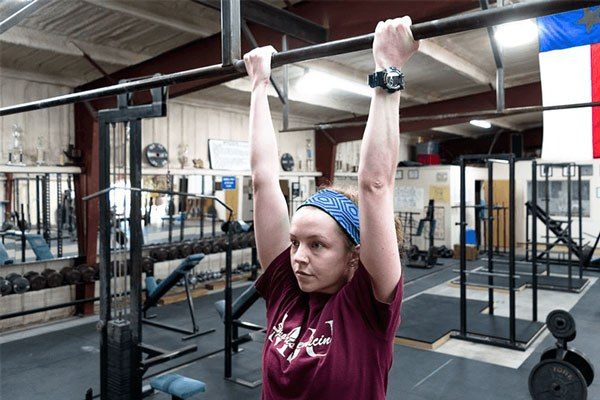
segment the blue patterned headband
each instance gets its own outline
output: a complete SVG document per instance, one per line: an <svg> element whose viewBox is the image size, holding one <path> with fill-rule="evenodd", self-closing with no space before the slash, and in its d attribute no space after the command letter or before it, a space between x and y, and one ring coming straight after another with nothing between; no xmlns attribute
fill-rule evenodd
<svg viewBox="0 0 600 400"><path fill-rule="evenodd" d="M302 204L297 209L306 206L313 206L318 208L330 215L342 228L351 239L355 245L360 244L359 217L359 213L358 208L355 203L345 196L331 189L324 189L319 191L310 197Z"/></svg>

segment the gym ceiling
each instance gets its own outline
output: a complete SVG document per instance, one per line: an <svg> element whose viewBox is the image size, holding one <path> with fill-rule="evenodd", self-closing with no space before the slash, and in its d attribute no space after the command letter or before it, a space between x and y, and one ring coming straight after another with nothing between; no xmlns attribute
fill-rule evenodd
<svg viewBox="0 0 600 400"><path fill-rule="evenodd" d="M58 82L79 91L118 83L119 79L173 72L221 63L219 0L130 1L118 0L41 0L35 10L0 35L0 65L6 73L35 80L42 76L51 76ZM496 109L496 66L487 30L479 29L422 41L420 51L405 68L407 88L403 95L401 115L405 117L434 115ZM275 29L287 29L293 24L270 8L283 9L323 27L323 35L311 38L312 42L341 39L373 32L377 21L408 14L417 23L481 9L481 2L472 0L434 1L410 0L382 1L331 1L268 0L268 13L255 1L242 1L246 10L257 12L273 23L253 22L254 18L245 19L249 29L261 46L271 44L281 50L282 32ZM369 50L295 64L289 67L290 87L290 114L321 122L365 120L369 105L368 97L337 90L322 94L309 93L295 89L295 84L311 67L355 82L364 82L374 63ZM484 137L490 141L496 132L523 132L526 148L529 134L536 143L541 139L541 112L491 119L492 128L486 130L469 125L469 118L445 118L402 123L401 131L415 140L457 141L462 144ZM505 108L542 105L536 40L525 45L503 49ZM247 107L249 101L249 86L244 79L229 82L220 77L171 86L170 97L185 96ZM327 134L338 143L361 138L363 127L329 129ZM12 0L0 4L0 18L12 14L21 1ZM94 100L91 105L96 109L114 106L114 98ZM295 38L288 32L290 49L310 44ZM279 100L275 95L269 99L275 112L283 109ZM242 52L251 49L249 41L242 35ZM275 81L282 82L282 68L274 72ZM75 118L79 120L80 108L75 108Z"/></svg>

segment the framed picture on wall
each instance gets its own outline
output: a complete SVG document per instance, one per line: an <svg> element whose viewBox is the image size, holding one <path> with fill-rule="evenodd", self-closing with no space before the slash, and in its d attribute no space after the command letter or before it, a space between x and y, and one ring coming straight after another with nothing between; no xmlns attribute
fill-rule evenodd
<svg viewBox="0 0 600 400"><path fill-rule="evenodd" d="M419 177L419 170L417 169L409 169L407 173L408 180L409 179L418 179Z"/></svg>
<svg viewBox="0 0 600 400"><path fill-rule="evenodd" d="M396 173L396 178L399 179L404 179L403 177L404 173L403 175L403 170L397 170Z"/></svg>
<svg viewBox="0 0 600 400"><path fill-rule="evenodd" d="M448 178L448 176L447 172L440 172L436 173L436 181L439 182L447 182Z"/></svg>

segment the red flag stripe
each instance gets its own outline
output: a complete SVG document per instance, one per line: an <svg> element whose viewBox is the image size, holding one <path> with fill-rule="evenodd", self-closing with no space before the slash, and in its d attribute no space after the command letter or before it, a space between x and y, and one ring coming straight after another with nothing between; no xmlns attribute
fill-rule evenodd
<svg viewBox="0 0 600 400"><path fill-rule="evenodd" d="M591 80L592 100L593 102L600 101L600 43L590 45L591 51ZM593 158L600 158L600 107L592 107L592 129L593 151Z"/></svg>

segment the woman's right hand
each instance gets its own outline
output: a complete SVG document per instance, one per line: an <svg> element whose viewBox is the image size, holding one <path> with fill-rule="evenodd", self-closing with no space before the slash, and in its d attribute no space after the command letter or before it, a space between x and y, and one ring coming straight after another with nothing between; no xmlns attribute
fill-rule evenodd
<svg viewBox="0 0 600 400"><path fill-rule="evenodd" d="M253 90L258 86L262 84L268 85L271 72L271 62L272 54L276 53L276 49L271 46L266 46L257 48L247 53L243 57L247 73L251 80Z"/></svg>

